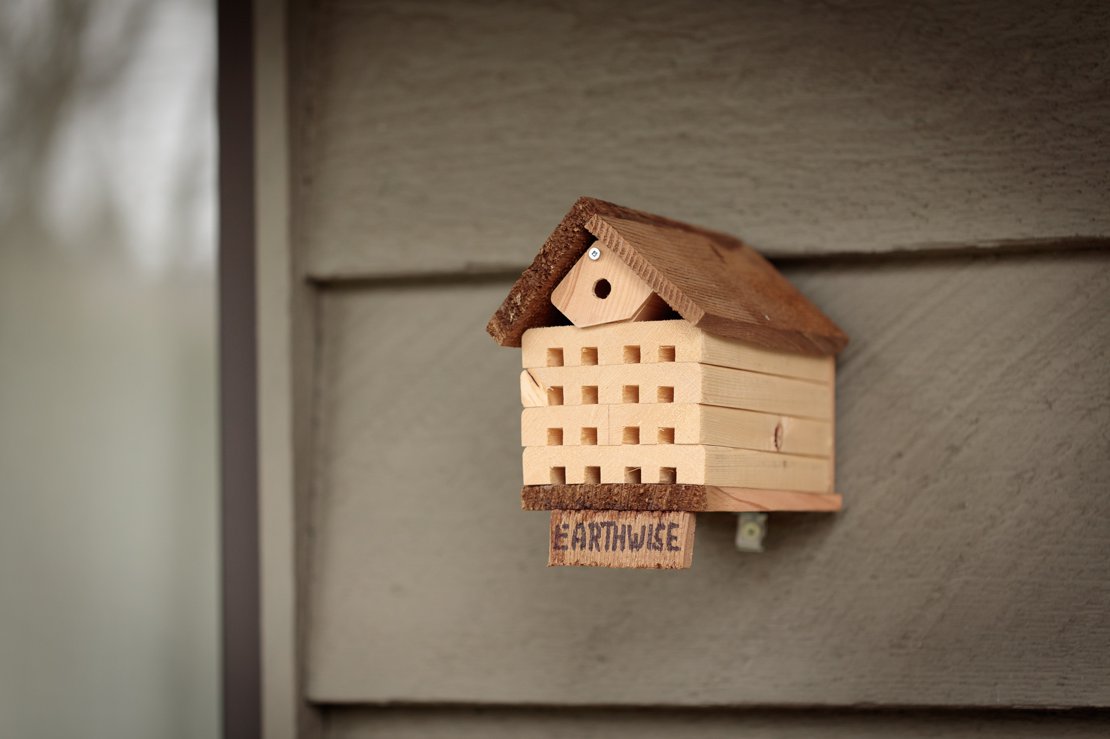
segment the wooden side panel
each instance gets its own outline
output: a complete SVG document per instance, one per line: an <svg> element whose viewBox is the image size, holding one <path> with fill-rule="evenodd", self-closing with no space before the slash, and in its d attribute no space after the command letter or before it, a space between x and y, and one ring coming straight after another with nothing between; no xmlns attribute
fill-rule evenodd
<svg viewBox="0 0 1110 739"><path fill-rule="evenodd" d="M723 447L672 445L643 445L630 443L616 446L547 446L525 448L523 454L523 485L639 482L652 483L667 482L822 492L831 492L831 469L827 459Z"/></svg>
<svg viewBox="0 0 1110 739"><path fill-rule="evenodd" d="M635 346L641 363L670 362L699 362L701 354L701 332L683 319L601 325L582 328L575 326L555 326L529 329L522 335L521 350L522 367L526 369L550 366L548 351L554 349L562 352L564 366L620 365L627 363L625 346ZM730 366L746 367L742 364Z"/></svg>
<svg viewBox="0 0 1110 739"><path fill-rule="evenodd" d="M1110 720L1104 716L1061 713L1025 712L1006 714L987 712L839 712L823 710L800 712L757 710L752 711L598 710L475 708L357 708L327 707L327 739L364 739L386 736L396 739L561 739L567 736L616 739L671 739L678 736L705 739L811 739L817 735L826 739L938 739L1045 739L1101 739L1110 733Z"/></svg>
<svg viewBox="0 0 1110 739"><path fill-rule="evenodd" d="M672 404L704 404L823 420L828 420L831 390L828 385L729 368L683 363L656 363L600 366L596 367L541 367L523 371L520 382L522 403L527 407L595 404L607 405Z"/></svg>
<svg viewBox="0 0 1110 739"><path fill-rule="evenodd" d="M743 237L767 254L877 251L1110 235L1109 97L1105 83L1105 54L1110 15L1106 2L1049 4L1023 0L958 0L941 4L864 3L814 5L800 1L690 4L671 0L567 1L540 5L498 2L316 2L294 99L301 125L294 145L306 167L298 179L312 276L323 277L501 269L526 265L575 197L592 195Z"/></svg>
<svg viewBox="0 0 1110 739"><path fill-rule="evenodd" d="M578 446L610 445L610 406L596 405L533 407L524 409L521 416L521 446L537 446L556 445Z"/></svg>
<svg viewBox="0 0 1110 739"><path fill-rule="evenodd" d="M558 326L530 329L522 337L521 357L524 369L552 366L554 358L558 358L562 366L629 364L629 347L635 350L634 356L640 363L695 362L827 383L830 371L835 365L835 357L815 357L761 348L744 342L707 334L681 319L593 326L583 329L573 326Z"/></svg>
<svg viewBox="0 0 1110 739"><path fill-rule="evenodd" d="M545 568L548 514L520 512L519 356L492 346L482 329L507 284L417 285L322 291L321 311L307 681L310 697L321 702L406 701L556 704L747 705L1110 706L1110 575L1104 561L1110 546L1109 456L1110 254L849 263L788 271L788 275L854 338L838 365L838 491L845 494L840 514L771 514L766 553L742 556L734 550L735 515L699 514L696 566L680 574Z"/></svg>

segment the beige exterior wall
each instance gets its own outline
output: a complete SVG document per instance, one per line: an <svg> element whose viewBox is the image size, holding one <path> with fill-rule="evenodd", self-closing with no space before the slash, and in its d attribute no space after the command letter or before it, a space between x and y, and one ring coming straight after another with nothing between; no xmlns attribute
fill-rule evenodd
<svg viewBox="0 0 1110 739"><path fill-rule="evenodd" d="M316 730L342 736L450 731L540 736L566 730L647 735L665 726L586 706L719 707L703 720L672 719L688 735L807 733L818 720L806 707L926 707L941 713L865 713L832 721L843 735L925 735L938 725L954 734L1090 733L1105 719L1031 715L1019 709L1110 706L1108 534L1105 380L1110 336L1106 136L1107 100L1098 94L1109 14L1099 5L1068 9L956 3L937 8L648 3L626 7L568 3L535 9L479 3L382 3L294 4L291 91L293 356L295 591L301 638L292 645ZM842 515L772 515L766 553L742 557L732 547L735 516L699 515L697 565L683 573L549 571L544 566L547 515L520 512L520 356L495 346L482 330L514 279L576 196L586 193L738 234L779 259L783 272L853 338L838 364L836 488L846 496ZM791 710L747 727L738 709L772 705ZM465 715L470 704L509 706L508 711ZM975 707L998 711L963 719L945 711ZM431 705L464 705L448 723Z"/></svg>

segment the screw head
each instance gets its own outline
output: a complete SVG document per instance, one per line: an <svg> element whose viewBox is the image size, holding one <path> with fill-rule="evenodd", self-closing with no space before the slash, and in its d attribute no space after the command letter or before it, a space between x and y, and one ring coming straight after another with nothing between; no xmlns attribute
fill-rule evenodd
<svg viewBox="0 0 1110 739"><path fill-rule="evenodd" d="M595 261L599 260L601 255L601 250L596 246L590 248L587 253L590 260Z"/></svg>

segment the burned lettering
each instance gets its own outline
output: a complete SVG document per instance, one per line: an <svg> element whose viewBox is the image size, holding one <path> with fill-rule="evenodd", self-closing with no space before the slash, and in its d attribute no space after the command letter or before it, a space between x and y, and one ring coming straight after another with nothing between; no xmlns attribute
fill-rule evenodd
<svg viewBox="0 0 1110 739"><path fill-rule="evenodd" d="M569 524L563 523L554 529L554 535L552 545L552 550L563 551L567 551L567 546L565 542L568 537Z"/></svg>
<svg viewBox="0 0 1110 739"><path fill-rule="evenodd" d="M587 539L586 534L586 526L582 523L576 523L571 541L571 550L582 550L586 548Z"/></svg>
<svg viewBox="0 0 1110 739"><path fill-rule="evenodd" d="M680 551L682 547L676 546L679 537L672 532L680 528L680 524L676 522L671 522L667 524L667 532L666 543L667 551Z"/></svg>
<svg viewBox="0 0 1110 739"><path fill-rule="evenodd" d="M588 523L589 533L589 542L588 549L592 551L596 550L600 551L600 541L601 527L600 523L590 522Z"/></svg>
<svg viewBox="0 0 1110 739"><path fill-rule="evenodd" d="M553 512L549 558L549 564L564 565L570 564L583 565L650 568L688 568L692 551L694 516L686 512L644 512L568 510Z"/></svg>

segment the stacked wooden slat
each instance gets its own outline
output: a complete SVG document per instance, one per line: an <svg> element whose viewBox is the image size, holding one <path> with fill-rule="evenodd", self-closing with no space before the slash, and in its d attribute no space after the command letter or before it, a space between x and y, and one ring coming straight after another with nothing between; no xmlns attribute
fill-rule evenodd
<svg viewBox="0 0 1110 739"><path fill-rule="evenodd" d="M829 494L833 488L834 357L814 357L770 351L708 334L681 320L607 324L585 328L568 326L530 329L521 342L524 369L521 378L524 485L599 484L688 484Z"/></svg>

